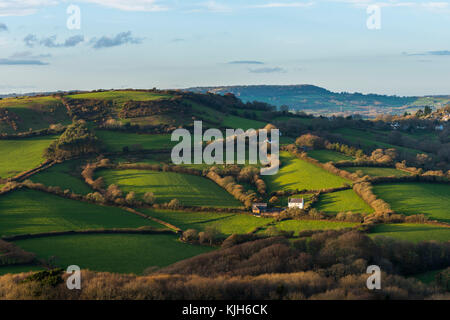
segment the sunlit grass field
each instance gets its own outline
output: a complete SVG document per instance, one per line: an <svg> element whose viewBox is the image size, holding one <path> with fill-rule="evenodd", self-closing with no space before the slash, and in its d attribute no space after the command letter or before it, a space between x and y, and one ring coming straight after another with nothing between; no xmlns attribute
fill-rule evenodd
<svg viewBox="0 0 450 320"><path fill-rule="evenodd" d="M372 213L373 209L365 202L351 189L350 190L346 190L330 193L320 195L319 200L314 206L317 210L325 212L326 214L335 215L341 212L365 213Z"/></svg>
<svg viewBox="0 0 450 320"><path fill-rule="evenodd" d="M303 160L297 158L287 152L280 152L281 167L278 173L274 175L265 177L269 192L280 190L288 190L303 189L314 190L338 187L342 186L346 183L350 183L349 181L340 177L334 175L318 167Z"/></svg>
<svg viewBox="0 0 450 320"><path fill-rule="evenodd" d="M191 206L224 207L240 207L241 205L239 201L235 199L227 192L212 181L203 177L172 172L160 172L145 170L99 170L96 175L104 177L105 181L107 185L116 184L125 192L135 191L139 197L148 192L153 192L156 198L156 203L166 203L175 198L179 200L182 205Z"/></svg>
<svg viewBox="0 0 450 320"><path fill-rule="evenodd" d="M353 227L357 225L356 223L344 222L339 222L319 220L284 220L274 224L275 228L279 230L290 231L294 231L295 237L300 231L311 230L318 230L339 229ZM271 229L266 228L258 232L261 233L266 233Z"/></svg>
<svg viewBox="0 0 450 320"><path fill-rule="evenodd" d="M43 156L44 151L57 137L55 136L43 136L39 137L9 140L0 140L0 177L5 178L14 176L20 173L34 168L46 160Z"/></svg>
<svg viewBox="0 0 450 320"><path fill-rule="evenodd" d="M395 169L395 168L372 167L371 167L347 167L343 168L340 169L342 169L352 173L354 173L358 171L361 171L364 175L368 175L373 177L377 177L396 176L396 177L407 176L411 175L411 174L405 171Z"/></svg>
<svg viewBox="0 0 450 320"><path fill-rule="evenodd" d="M159 94L151 92L137 91L133 91L119 90L117 91L112 91L92 92L69 95L67 97L75 99L83 99L106 100L113 100L115 103L120 104L129 101L146 101L159 100L165 98L169 98L170 95Z"/></svg>
<svg viewBox="0 0 450 320"><path fill-rule="evenodd" d="M335 162L337 162L343 160L354 160L354 158L350 156L344 155L346 154L341 153L331 150L313 150L307 152L308 156L317 160L323 163L330 162L330 161Z"/></svg>
<svg viewBox="0 0 450 320"><path fill-rule="evenodd" d="M103 145L103 148L110 152L121 152L125 146L131 150L134 146L139 145L142 149L147 150L152 150L171 149L178 142L171 142L171 135L162 134L158 135L142 134L120 132L114 131L99 130L95 133Z"/></svg>
<svg viewBox="0 0 450 320"><path fill-rule="evenodd" d="M183 243L179 241L177 236L168 234L154 235L122 234L96 234L94 235L69 235L39 238L15 241L15 244L28 251L36 253L39 258L47 260L51 257L59 267L66 268L70 265L77 265L82 269L120 273L131 273L140 274L148 267L163 267L184 259L214 250L210 247Z"/></svg>
<svg viewBox="0 0 450 320"><path fill-rule="evenodd" d="M396 212L408 215L413 214L423 214L429 218L446 222L450 222L450 184L426 183L387 183L383 184L375 185L373 189L375 194L390 204L391 208Z"/></svg>
<svg viewBox="0 0 450 320"><path fill-rule="evenodd" d="M0 131L11 134L15 133L28 131L29 129L36 130L48 128L51 124L55 124L59 123L65 125L70 124L71 120L67 113L67 111L60 99L49 96L43 97L24 97L0 99L0 108L6 108L10 113L19 116L19 121L15 120L18 129L16 132L7 122L0 122Z"/></svg>
<svg viewBox="0 0 450 320"><path fill-rule="evenodd" d="M222 233L226 235L247 233L253 230L257 227L263 226L273 221L272 218L261 218L250 215L229 213L205 212L196 212L176 211L145 209L143 212L151 216L170 223L184 230L190 229L194 229L198 231L203 231L207 227L215 227Z"/></svg>
<svg viewBox="0 0 450 320"><path fill-rule="evenodd" d="M4 235L25 234L33 234L54 231L64 231L88 229L117 228L137 228L143 226L152 226L158 228L163 228L165 227L152 221L138 216L116 207L108 207L67 199L33 190L22 190L3 195L0 199L0 236Z"/></svg>
<svg viewBox="0 0 450 320"><path fill-rule="evenodd" d="M450 228L432 225L422 224L382 224L374 227L371 232L370 236L382 236L389 237L401 240L416 242L433 240L447 242L445 241L450 241Z"/></svg>
<svg viewBox="0 0 450 320"><path fill-rule="evenodd" d="M80 174L80 170L81 162L76 160L68 161L63 163L55 165L46 170L41 172L34 175L30 178L33 182L41 183L47 186L59 186L63 190L70 190L71 192L84 195L93 192L93 191L83 180Z"/></svg>

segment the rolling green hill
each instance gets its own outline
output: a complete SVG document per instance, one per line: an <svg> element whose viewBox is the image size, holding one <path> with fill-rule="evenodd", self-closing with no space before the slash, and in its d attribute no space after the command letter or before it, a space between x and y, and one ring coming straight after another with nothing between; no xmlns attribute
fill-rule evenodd
<svg viewBox="0 0 450 320"><path fill-rule="evenodd" d="M147 192L153 192L158 203L166 203L173 199L178 199L182 205L191 206L222 207L239 207L242 205L223 189L207 178L191 175L172 172L160 172L141 170L100 170L97 175L104 177L105 181L107 185L116 184L125 192L135 191L140 197Z"/></svg>
<svg viewBox="0 0 450 320"><path fill-rule="evenodd" d="M94 235L69 235L22 240L15 241L15 244L28 251L35 252L39 258L48 260L51 256L58 266L65 267L75 264L84 269L121 273L131 273L140 274L149 267L162 267L199 254L211 251L210 247L186 244L179 241L176 235L147 235L125 234L109 235L98 234Z"/></svg>
<svg viewBox="0 0 450 320"><path fill-rule="evenodd" d="M119 208L102 206L63 198L37 191L29 190L11 192L0 197L0 235L32 234L55 231L64 231L90 229L115 228L137 228L143 226L152 226L158 228L164 228L161 225L123 210Z"/></svg>
<svg viewBox="0 0 450 320"><path fill-rule="evenodd" d="M302 189L313 190L324 189L338 187L342 186L350 181L334 175L303 160L298 159L292 155L286 152L280 152L281 167L279 171L276 175L269 176L265 176L265 180L270 191L283 190L304 190Z"/></svg>
<svg viewBox="0 0 450 320"><path fill-rule="evenodd" d="M44 150L58 137L54 136L41 136L43 137L26 138L10 140L0 140L0 148L1 152L0 161L0 177L5 178L12 177L20 173L35 168L46 160L43 156Z"/></svg>

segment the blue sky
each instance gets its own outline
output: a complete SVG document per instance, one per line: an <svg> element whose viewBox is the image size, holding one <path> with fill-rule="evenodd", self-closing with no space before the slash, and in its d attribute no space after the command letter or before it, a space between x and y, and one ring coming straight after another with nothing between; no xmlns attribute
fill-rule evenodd
<svg viewBox="0 0 450 320"><path fill-rule="evenodd" d="M181 88L195 86L258 84L313 84L337 91L355 91L405 95L450 94L450 4L443 0L430 1L313 0L239 0L192 1L188 0L91 0L75 1L53 0L0 0L0 93L81 89L116 88ZM381 14L381 29L369 30L365 24L368 18L367 7L375 4L379 6ZM69 30L65 24L69 16L66 11L70 4L80 7L81 26L80 30Z"/></svg>

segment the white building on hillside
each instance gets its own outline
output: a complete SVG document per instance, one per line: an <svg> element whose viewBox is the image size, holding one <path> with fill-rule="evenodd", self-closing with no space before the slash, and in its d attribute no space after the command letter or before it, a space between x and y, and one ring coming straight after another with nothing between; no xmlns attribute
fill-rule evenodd
<svg viewBox="0 0 450 320"><path fill-rule="evenodd" d="M288 201L288 208L292 208L303 209L304 207L304 199L302 198L289 198Z"/></svg>

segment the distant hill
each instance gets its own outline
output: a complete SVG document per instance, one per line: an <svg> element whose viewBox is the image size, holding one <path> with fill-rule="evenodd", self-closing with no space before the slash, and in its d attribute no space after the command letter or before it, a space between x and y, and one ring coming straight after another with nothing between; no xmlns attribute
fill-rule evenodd
<svg viewBox="0 0 450 320"><path fill-rule="evenodd" d="M407 97L343 92L338 93L313 85L304 84L302 85L261 85L239 86L207 87L196 87L185 89L189 91L205 93L210 92L218 94L232 93L244 101L259 101L268 103L280 107L286 104L292 111L302 111L316 115L320 115L329 116L334 114L338 115L346 115L358 113L366 117L374 117L380 114L403 114L405 111L412 112L427 105L433 107L440 107L450 101L450 96Z"/></svg>

